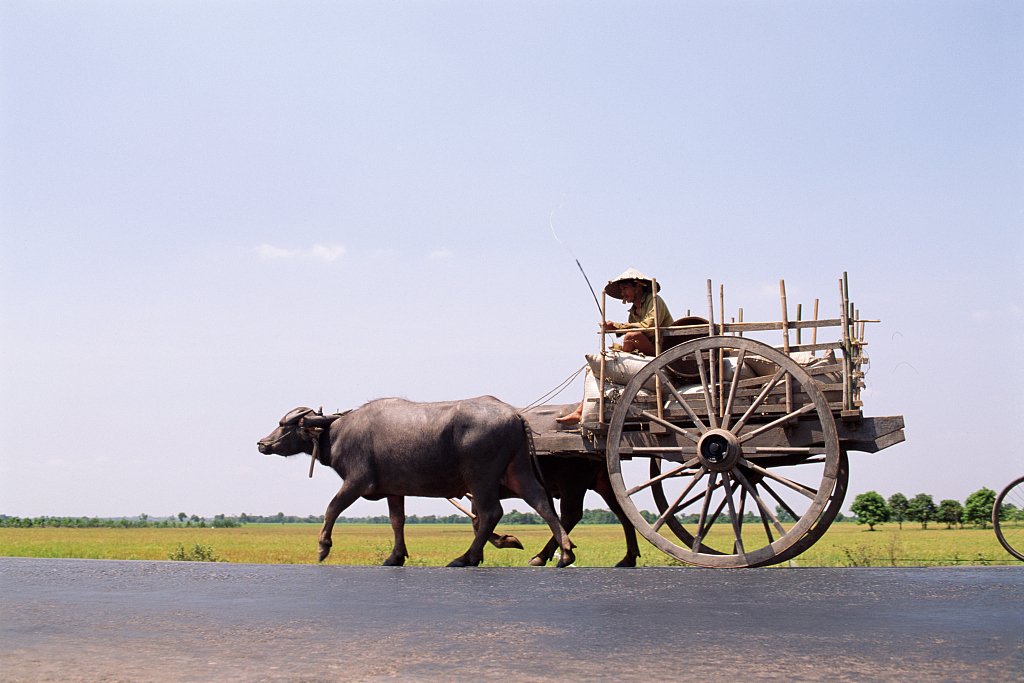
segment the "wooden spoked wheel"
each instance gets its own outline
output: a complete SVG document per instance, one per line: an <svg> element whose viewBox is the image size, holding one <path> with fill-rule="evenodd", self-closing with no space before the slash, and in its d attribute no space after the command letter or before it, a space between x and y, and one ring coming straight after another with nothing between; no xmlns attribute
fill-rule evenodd
<svg viewBox="0 0 1024 683"><path fill-rule="evenodd" d="M791 559L819 539L840 509L848 478L845 454L841 451L830 406L810 374L786 355L763 343L739 337L707 337L676 346L651 361L624 387L613 412L606 445L607 465L616 497L637 530L663 552L683 562L705 567L748 567L769 565ZM771 362L777 370L772 376L746 378L741 370L747 358ZM697 382L689 383L672 371L686 363L698 373ZM640 510L658 509L656 519L649 523ZM661 410L656 391L649 390L655 378L661 383Z"/></svg>

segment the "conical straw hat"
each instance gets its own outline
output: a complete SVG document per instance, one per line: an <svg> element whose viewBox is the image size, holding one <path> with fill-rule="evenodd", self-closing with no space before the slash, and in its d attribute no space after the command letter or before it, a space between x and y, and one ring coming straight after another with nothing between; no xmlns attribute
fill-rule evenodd
<svg viewBox="0 0 1024 683"><path fill-rule="evenodd" d="M638 280L646 283L648 290L651 286L653 280L634 268L630 268L617 278L608 282L604 290L607 295L621 300L622 296L620 287L621 283L628 281L634 281ZM656 288L660 292L660 283Z"/></svg>

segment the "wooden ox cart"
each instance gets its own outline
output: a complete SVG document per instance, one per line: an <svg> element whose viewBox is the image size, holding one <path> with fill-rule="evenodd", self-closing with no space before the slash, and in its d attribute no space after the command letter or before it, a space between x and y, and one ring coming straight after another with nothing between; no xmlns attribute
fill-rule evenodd
<svg viewBox="0 0 1024 683"><path fill-rule="evenodd" d="M812 320L788 318L784 283L780 282L782 320L773 322L753 322L725 321L720 289L719 322L715 323L713 289L708 280L708 319L686 318L655 332L657 354L621 386L609 383L610 366L621 358L605 351L605 334L601 334L601 353L593 373L598 391L586 395L584 419L578 426L566 428L553 421L560 408L548 406L528 412L538 454L605 459L616 498L637 531L666 554L688 564L707 567L760 567L791 560L817 542L840 511L848 487L850 451L877 452L904 440L902 416L864 417L860 397L866 363L864 332L866 321L849 301L846 273L840 282L840 318L817 320L817 300ZM776 347L743 335L781 330L783 343ZM818 340L818 331L839 328L832 341Z"/></svg>

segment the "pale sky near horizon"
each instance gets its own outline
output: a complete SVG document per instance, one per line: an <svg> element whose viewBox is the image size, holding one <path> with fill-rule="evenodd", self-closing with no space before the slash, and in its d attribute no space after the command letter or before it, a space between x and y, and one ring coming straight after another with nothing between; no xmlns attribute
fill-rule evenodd
<svg viewBox="0 0 1024 683"><path fill-rule="evenodd" d="M73 516L321 514L341 481L325 467L307 480L308 458L261 457L254 444L296 405L345 409L385 395L427 401L492 394L518 407L533 402L575 371L597 347L597 311L575 258L597 289L630 266L658 278L673 314L706 312L706 280L724 286L729 315L742 306L746 320L779 318L778 281L785 278L791 310L820 298L822 318L838 315L838 278L849 271L852 299L871 324L865 414L905 416L907 441L878 454L852 454L850 497L869 490L959 499L984 486L997 490L1024 471L1024 5L1017 2L250 2L46 2L7 0L0 13L0 514ZM409 514L451 514L444 501L409 500ZM386 503L360 501L344 515L386 514ZM571 404L583 391L577 382L554 401ZM625 307L612 302L610 318L624 319Z"/></svg>

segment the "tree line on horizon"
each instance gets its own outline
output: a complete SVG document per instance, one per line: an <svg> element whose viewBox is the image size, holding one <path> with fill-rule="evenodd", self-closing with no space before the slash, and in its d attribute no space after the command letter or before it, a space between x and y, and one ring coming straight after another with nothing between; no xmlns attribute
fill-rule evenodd
<svg viewBox="0 0 1024 683"><path fill-rule="evenodd" d="M984 487L970 495L962 506L958 501L947 499L936 505L931 495L922 493L908 499L903 493L895 493L887 500L874 490L857 495L850 509L854 516L837 515L835 522L854 522L868 525L873 532L875 525L892 521L899 523L901 530L903 521L920 523L925 530L929 522L947 523L947 527L973 525L985 528L991 521L996 492ZM212 520L181 512L176 517L152 518L146 514L131 518L42 517L24 518L0 515L0 527L135 528L231 528L249 524L323 524L324 515L293 516L282 512L268 516L243 513L237 516L215 515ZM406 524L470 524L472 519L462 514L446 515L408 515ZM501 524L547 524L534 512L522 512L514 509L502 515ZM619 521L610 510L604 509L584 510L580 524L615 524ZM391 524L388 515L359 517L338 517L337 524ZM1024 511L1010 504L1003 504L999 520L1024 522ZM794 521L781 506L776 506L776 515L781 522ZM654 523L658 516L644 509L640 514L649 523ZM759 517L747 510L743 522L761 522ZM699 522L695 514L680 517L681 522L691 524Z"/></svg>
<svg viewBox="0 0 1024 683"><path fill-rule="evenodd" d="M886 499L874 490L857 495L851 507L857 524L867 524L872 532L875 525L892 521L897 522L901 530L903 521L920 523L924 530L930 522L946 523L947 529L955 526L976 525L986 529L991 520L997 493L983 486L977 491L969 495L963 504L956 500L946 499L936 504L932 495L921 493L909 499L902 493L898 492ZM1004 502L999 512L999 521L1024 522L1024 511Z"/></svg>

